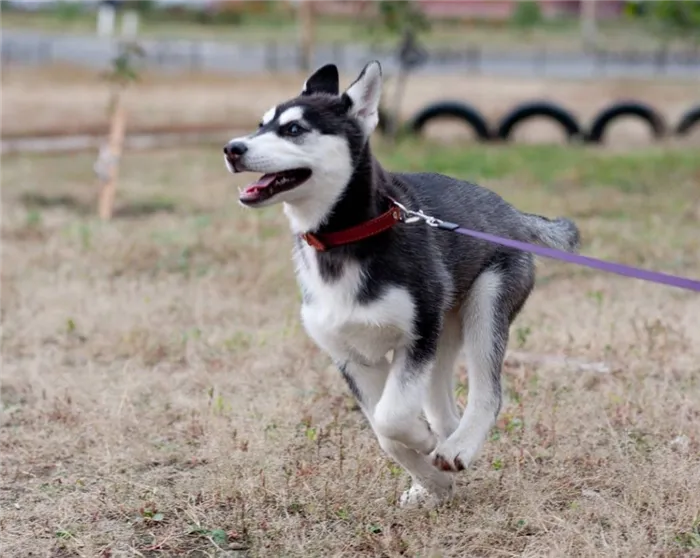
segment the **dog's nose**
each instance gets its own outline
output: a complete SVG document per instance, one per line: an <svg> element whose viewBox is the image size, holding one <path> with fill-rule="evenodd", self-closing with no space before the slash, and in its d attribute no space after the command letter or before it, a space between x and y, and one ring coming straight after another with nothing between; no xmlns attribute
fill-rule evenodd
<svg viewBox="0 0 700 558"><path fill-rule="evenodd" d="M233 160L237 159L243 155L248 149L245 143L238 141L234 141L227 144L224 148L224 152L226 156Z"/></svg>

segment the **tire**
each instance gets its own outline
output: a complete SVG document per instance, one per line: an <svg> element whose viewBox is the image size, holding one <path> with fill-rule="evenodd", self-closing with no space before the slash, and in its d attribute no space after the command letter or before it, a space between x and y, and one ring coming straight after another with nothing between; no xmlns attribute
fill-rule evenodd
<svg viewBox="0 0 700 558"><path fill-rule="evenodd" d="M514 129L520 124L528 119L545 117L556 121L564 130L569 141L571 141L582 136L582 130L574 115L564 108L552 102L531 102L518 106L505 116L502 120L497 131L497 137L502 140L508 141Z"/></svg>
<svg viewBox="0 0 700 558"><path fill-rule="evenodd" d="M615 103L601 111L594 119L586 139L590 142L595 143L600 143L604 136L606 130L612 121L618 118L628 116L635 116L643 120L648 123L655 138L660 140L666 133L666 126L663 117L650 106L640 102L634 101L627 101L625 102Z"/></svg>
<svg viewBox="0 0 700 558"><path fill-rule="evenodd" d="M466 104L455 101L440 101L426 106L413 116L408 125L408 129L413 133L419 135L422 131L425 125L432 120L440 118L448 117L460 120L470 125L479 141L488 141L491 137L488 124L481 114L474 108Z"/></svg>
<svg viewBox="0 0 700 558"><path fill-rule="evenodd" d="M688 134L692 128L700 123L700 105L693 107L684 113L675 130L675 134L681 136Z"/></svg>

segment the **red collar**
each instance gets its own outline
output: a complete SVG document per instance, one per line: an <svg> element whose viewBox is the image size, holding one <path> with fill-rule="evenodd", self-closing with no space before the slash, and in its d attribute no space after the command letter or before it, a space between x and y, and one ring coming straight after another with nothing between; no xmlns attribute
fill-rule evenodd
<svg viewBox="0 0 700 558"><path fill-rule="evenodd" d="M389 229L401 220L401 212L399 208L393 205L388 211L375 218L355 226L339 231L322 234L305 233L299 236L304 240L312 247L319 251L323 251L338 246L353 243L376 235Z"/></svg>

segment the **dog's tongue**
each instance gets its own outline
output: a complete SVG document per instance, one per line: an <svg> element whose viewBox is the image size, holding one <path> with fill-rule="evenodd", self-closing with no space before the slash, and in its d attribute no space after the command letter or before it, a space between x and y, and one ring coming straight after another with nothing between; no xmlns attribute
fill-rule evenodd
<svg viewBox="0 0 700 558"><path fill-rule="evenodd" d="M256 199L259 195L260 191L269 186L277 178L276 174L266 174L262 176L255 182L247 186L240 195L240 199L244 201L248 201Z"/></svg>

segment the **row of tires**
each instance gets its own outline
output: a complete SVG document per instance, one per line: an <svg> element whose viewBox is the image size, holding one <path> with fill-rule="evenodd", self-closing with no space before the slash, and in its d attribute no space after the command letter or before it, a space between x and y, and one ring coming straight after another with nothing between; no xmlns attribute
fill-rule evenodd
<svg viewBox="0 0 700 558"><path fill-rule="evenodd" d="M478 110L468 104L457 101L441 101L426 106L411 118L402 130L407 133L419 135L427 124L438 119L450 118L462 121L473 129L477 139L481 141L501 140L508 141L517 126L527 120L544 117L555 121L562 127L569 141L583 141L591 143L601 143L607 129L616 119L624 117L635 117L647 122L655 138L660 139L668 134L669 130L662 116L653 108L645 103L634 101L614 103L597 114L588 130L583 129L573 114L558 104L551 102L531 102L520 105L505 115L496 129L492 129ZM700 123L700 104L684 113L676 126L672 129L672 133L679 136L687 135L691 129ZM388 129L388 115L380 110L379 119L379 129L384 134Z"/></svg>

